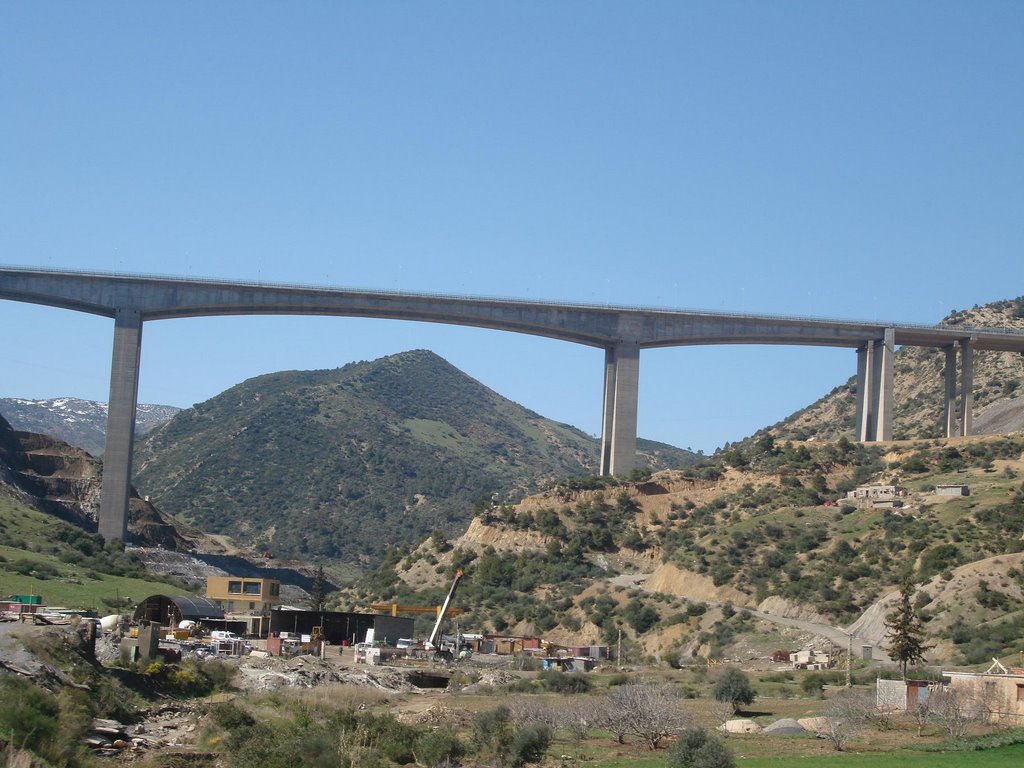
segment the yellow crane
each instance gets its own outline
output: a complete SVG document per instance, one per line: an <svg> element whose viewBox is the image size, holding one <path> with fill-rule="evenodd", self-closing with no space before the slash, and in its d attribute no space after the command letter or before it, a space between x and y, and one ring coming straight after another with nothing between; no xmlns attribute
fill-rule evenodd
<svg viewBox="0 0 1024 768"><path fill-rule="evenodd" d="M434 606L408 606L392 603L388 604L372 604L369 609L379 612L388 612L392 617L396 616L400 613L430 613L438 617L443 609L442 605ZM457 608L450 608L446 611L448 616L457 616L466 612L465 609Z"/></svg>

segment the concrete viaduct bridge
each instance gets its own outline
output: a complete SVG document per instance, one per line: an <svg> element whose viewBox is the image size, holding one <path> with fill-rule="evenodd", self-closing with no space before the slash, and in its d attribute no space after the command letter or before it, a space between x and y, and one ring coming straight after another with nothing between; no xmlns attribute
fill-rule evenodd
<svg viewBox="0 0 1024 768"><path fill-rule="evenodd" d="M894 351L897 344L945 349L945 419L947 436L971 434L973 351L981 349L1024 353L1024 334L1009 331L948 326L925 326L651 309L209 280L62 271L34 268L0 267L0 299L39 304L114 318L114 333L99 530L106 540L126 537L143 323L147 321L218 315L318 315L396 319L470 326L537 335L605 349L601 474L624 474L635 467L639 358L643 348L712 344L771 344L846 347L856 351L857 371L856 429L860 441L889 440L892 434ZM961 377L958 388L956 358L959 350Z"/></svg>

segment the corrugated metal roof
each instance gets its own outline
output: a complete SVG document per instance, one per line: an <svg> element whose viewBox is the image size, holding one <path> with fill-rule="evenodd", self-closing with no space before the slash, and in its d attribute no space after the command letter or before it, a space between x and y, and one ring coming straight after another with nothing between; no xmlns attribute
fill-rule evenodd
<svg viewBox="0 0 1024 768"><path fill-rule="evenodd" d="M223 609L214 601L204 597L188 596L167 596L178 608L183 618L196 619L202 618L223 619L225 615Z"/></svg>
<svg viewBox="0 0 1024 768"><path fill-rule="evenodd" d="M142 602L148 602L152 600L167 600L174 603L183 619L224 619L225 615L223 609L215 602L205 597L164 595L152 595Z"/></svg>

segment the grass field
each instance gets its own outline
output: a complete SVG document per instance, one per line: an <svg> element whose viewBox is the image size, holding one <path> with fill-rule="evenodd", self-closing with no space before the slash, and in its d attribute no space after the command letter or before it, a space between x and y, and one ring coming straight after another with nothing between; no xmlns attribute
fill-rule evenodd
<svg viewBox="0 0 1024 768"><path fill-rule="evenodd" d="M44 605L104 611L104 601L130 598L136 603L153 594L183 594L185 589L155 579L137 578L100 573L83 563L69 562L66 555L72 548L54 539L55 528L67 524L25 506L7 495L0 495L0 530L3 534L0 550L0 597L18 594L41 594ZM38 563L41 567L36 575L20 572L19 563Z"/></svg>
<svg viewBox="0 0 1024 768"><path fill-rule="evenodd" d="M812 754L779 754L768 756L747 757L734 739L728 742L734 753L738 768L814 768L818 766L840 766L852 768L955 768L1015 768L1024 765L1024 744L971 752L926 753L904 750L880 753L871 753L816 751ZM607 760L596 760L591 764L596 768L664 768L668 762L666 752L659 752L655 757L635 754L615 756Z"/></svg>
<svg viewBox="0 0 1024 768"><path fill-rule="evenodd" d="M809 767L823 765L849 766L853 768L953 768L998 768L1024 765L1024 745L1019 744L1000 748L970 752L924 753L903 750L885 753L857 753L851 752L764 758L765 757L744 759L737 755L737 765L753 768L787 766Z"/></svg>

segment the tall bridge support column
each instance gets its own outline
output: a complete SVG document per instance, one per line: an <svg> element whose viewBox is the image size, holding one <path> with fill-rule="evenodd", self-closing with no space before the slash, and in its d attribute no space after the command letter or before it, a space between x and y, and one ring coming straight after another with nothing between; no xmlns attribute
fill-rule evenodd
<svg viewBox="0 0 1024 768"><path fill-rule="evenodd" d="M868 340L865 345L857 350L857 365L855 427L857 441L868 442L892 439L892 424L894 373L894 329L885 329L884 338Z"/></svg>
<svg viewBox="0 0 1024 768"><path fill-rule="evenodd" d="M973 336L971 340L960 340L961 362L961 435L968 436L973 434Z"/></svg>
<svg viewBox="0 0 1024 768"><path fill-rule="evenodd" d="M639 345L634 342L624 342L606 350L605 361L604 409L602 432L601 475L621 475L629 472L636 467L637 421L639 365Z"/></svg>
<svg viewBox="0 0 1024 768"><path fill-rule="evenodd" d="M875 344L874 340L869 340L863 348L858 349L856 428L857 441L868 442L874 440L874 413L876 384L874 370L877 365L874 350Z"/></svg>
<svg viewBox="0 0 1024 768"><path fill-rule="evenodd" d="M957 371L956 348L953 344L944 349L945 355L944 386L944 416L945 434L946 438L958 436L959 430L957 415Z"/></svg>
<svg viewBox="0 0 1024 768"><path fill-rule="evenodd" d="M603 391L602 439L601 446L600 469L601 476L611 475L612 427L614 420L614 416L616 369L616 360L614 347L605 350L604 384Z"/></svg>
<svg viewBox="0 0 1024 768"><path fill-rule="evenodd" d="M856 439L862 442L862 426L864 422L865 398L865 384L867 369L867 362L868 356L867 347L857 348L857 367L855 388L856 390L856 397L854 429Z"/></svg>
<svg viewBox="0 0 1024 768"><path fill-rule="evenodd" d="M137 310L120 310L116 312L103 467L102 498L99 516L99 532L106 542L116 539L125 540L127 535L128 508L131 484L131 471L141 352L142 318Z"/></svg>
<svg viewBox="0 0 1024 768"><path fill-rule="evenodd" d="M893 409L895 334L894 328L886 328L881 346L876 343L875 348L880 358L878 368L879 383L876 394L877 401L875 434L873 439L885 441L891 440L893 432Z"/></svg>

